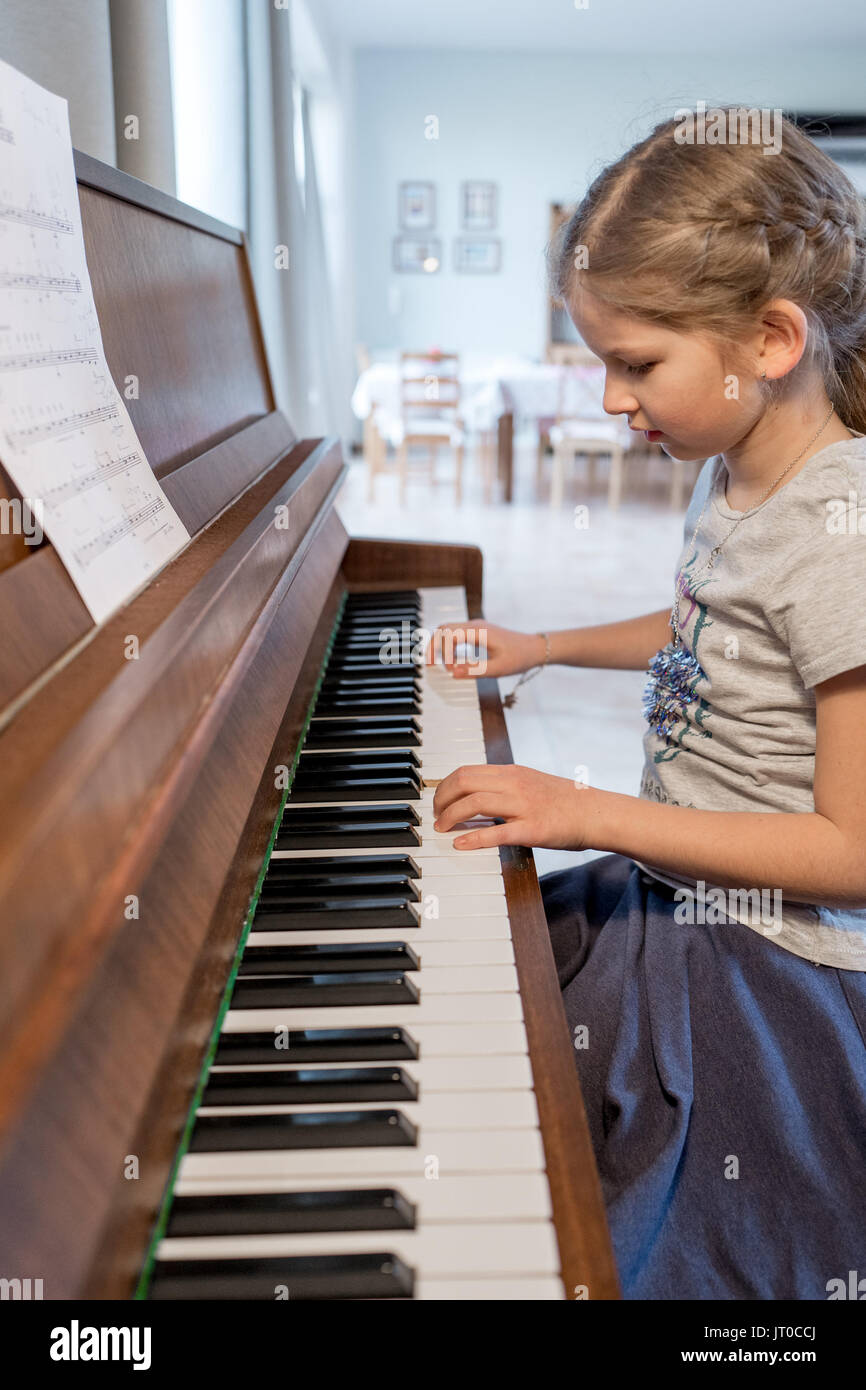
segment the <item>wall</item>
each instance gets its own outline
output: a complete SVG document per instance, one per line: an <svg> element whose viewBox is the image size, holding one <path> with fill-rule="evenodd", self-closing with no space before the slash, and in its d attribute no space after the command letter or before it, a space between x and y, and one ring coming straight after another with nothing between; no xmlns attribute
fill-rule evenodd
<svg viewBox="0 0 866 1390"><path fill-rule="evenodd" d="M679 107L697 103L762 105L785 110L852 112L864 110L863 55L856 51L778 51L770 53L628 56L492 52L358 49L355 59L354 201L357 296L356 338L373 350L438 345L463 352L513 352L542 356L545 340L544 251L550 201L575 202L595 173ZM503 270L491 276L462 275L452 269L453 239L458 233L458 194L461 179L492 179L499 183ZM443 269L433 276L391 273L392 239L397 232L397 185L403 179L431 179L437 187L438 233L443 240ZM425 140L425 117L439 117L439 140Z"/></svg>
<svg viewBox="0 0 866 1390"><path fill-rule="evenodd" d="M44 87L68 100L72 143L77 148L108 163L115 164L116 150L108 0L38 0L2 0L0 7L0 57Z"/></svg>
<svg viewBox="0 0 866 1390"><path fill-rule="evenodd" d="M168 21L171 57L177 191L178 198L234 226L244 228L246 220L244 19L241 0L168 0Z"/></svg>

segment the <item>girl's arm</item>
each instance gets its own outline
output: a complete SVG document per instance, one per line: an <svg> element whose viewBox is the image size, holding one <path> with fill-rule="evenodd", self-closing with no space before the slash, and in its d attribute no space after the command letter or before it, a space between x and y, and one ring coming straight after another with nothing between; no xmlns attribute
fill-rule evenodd
<svg viewBox="0 0 866 1390"><path fill-rule="evenodd" d="M861 666L816 686L816 746L813 813L704 811L576 785L573 780L514 765L462 766L442 781L434 796L435 829L445 832L473 817L502 818L502 823L469 830L454 841L455 847L469 850L493 845L512 844L576 850L593 849L619 853L665 870L726 888L778 890L793 901L866 907L866 667Z"/></svg>
<svg viewBox="0 0 866 1390"><path fill-rule="evenodd" d="M581 667L638 670L645 670L650 659L671 639L670 607L653 613L617 622L549 633L551 646L551 659L553 663Z"/></svg>
<svg viewBox="0 0 866 1390"><path fill-rule="evenodd" d="M428 664L440 661L457 679L471 679L483 676L499 677L516 674L544 661L547 649L543 636L513 630L481 620L470 620L462 623L443 624L435 629L426 648L425 659ZM551 663L571 666L645 670L649 661L671 638L669 609L610 624L550 632ZM479 645L486 650L483 660L472 662L465 654L458 660L457 651L463 642Z"/></svg>

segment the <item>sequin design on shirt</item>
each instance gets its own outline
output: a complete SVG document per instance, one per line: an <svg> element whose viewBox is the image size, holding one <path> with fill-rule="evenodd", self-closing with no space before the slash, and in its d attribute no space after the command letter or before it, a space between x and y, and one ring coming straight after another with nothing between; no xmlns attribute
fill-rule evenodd
<svg viewBox="0 0 866 1390"><path fill-rule="evenodd" d="M680 622L681 636L678 648L670 641L648 663L649 680L643 694L643 711L651 728L667 745L653 754L654 763L673 760L684 749L686 736L691 733L710 739L713 733L703 726L712 712L709 703L697 693L698 683L706 678L697 656L698 644L704 628L712 625L706 605L700 602L699 593L713 578L709 575L692 583L689 576L697 560L696 550L677 577L677 587L682 586L682 596L690 605ZM692 637L693 649L688 649L682 635L696 612ZM686 718L686 712L695 705L693 716Z"/></svg>

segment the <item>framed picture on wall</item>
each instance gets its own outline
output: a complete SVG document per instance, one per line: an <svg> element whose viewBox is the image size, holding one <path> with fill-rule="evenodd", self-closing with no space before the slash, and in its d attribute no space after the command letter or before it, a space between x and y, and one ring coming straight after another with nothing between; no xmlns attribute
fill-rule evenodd
<svg viewBox="0 0 866 1390"><path fill-rule="evenodd" d="M437 273L441 266L441 243L438 237L399 236L394 238L392 258L393 270L403 273Z"/></svg>
<svg viewBox="0 0 866 1390"><path fill-rule="evenodd" d="M430 230L436 225L435 186L432 182L404 181L399 184L398 205L398 222L401 229L409 231L421 231Z"/></svg>
<svg viewBox="0 0 866 1390"><path fill-rule="evenodd" d="M461 225L464 230L473 232L490 231L495 230L497 223L497 186L493 181L464 181L461 185Z"/></svg>
<svg viewBox="0 0 866 1390"><path fill-rule="evenodd" d="M495 273L501 270L501 242L500 238L478 237L459 237L455 239L454 262L455 270L464 273Z"/></svg>

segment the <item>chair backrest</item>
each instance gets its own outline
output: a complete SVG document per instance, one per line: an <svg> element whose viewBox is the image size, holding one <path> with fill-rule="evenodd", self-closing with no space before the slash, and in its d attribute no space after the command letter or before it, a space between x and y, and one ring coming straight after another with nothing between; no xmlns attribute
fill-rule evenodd
<svg viewBox="0 0 866 1390"><path fill-rule="evenodd" d="M557 365L570 366L600 364L600 360L586 344L568 343L550 344L547 353L548 361Z"/></svg>
<svg viewBox="0 0 866 1390"><path fill-rule="evenodd" d="M599 388L597 409L592 408L597 404L594 399L595 391L592 382L593 373L587 371L587 367L596 366L601 369L602 365L599 359L593 358L593 363L575 364L558 364L557 402L556 423L561 424L566 420L588 420L605 418L601 401L601 393L603 370L598 371ZM580 408L575 410L575 397L581 403Z"/></svg>
<svg viewBox="0 0 866 1390"><path fill-rule="evenodd" d="M451 418L458 414L460 401L459 355L453 352L426 351L402 351L401 356L401 411L405 421L419 416Z"/></svg>

